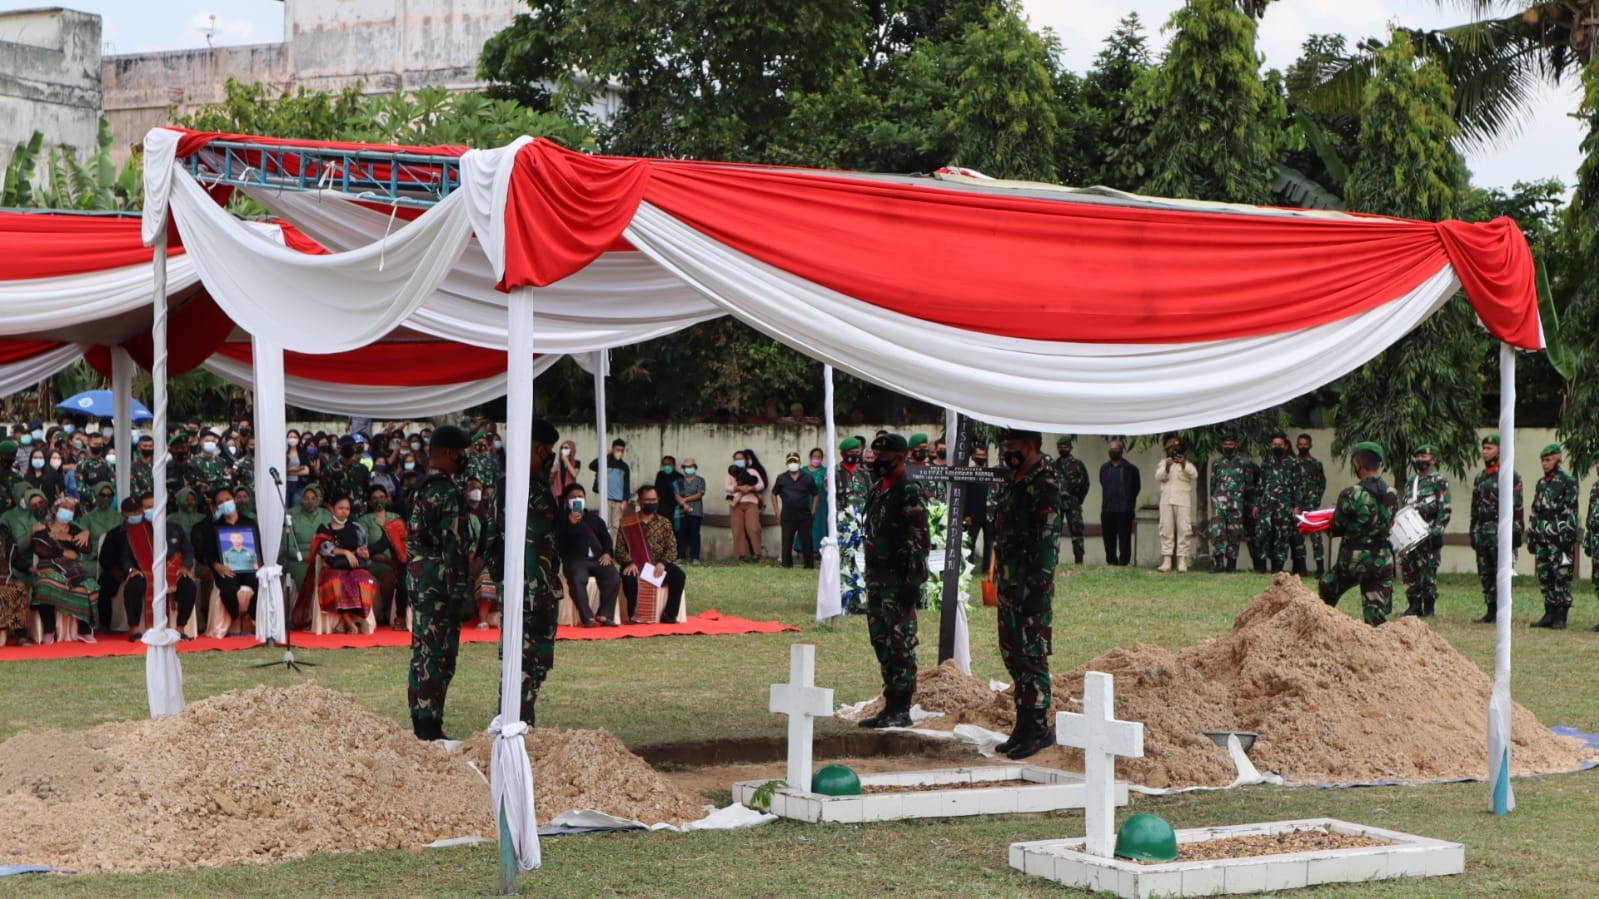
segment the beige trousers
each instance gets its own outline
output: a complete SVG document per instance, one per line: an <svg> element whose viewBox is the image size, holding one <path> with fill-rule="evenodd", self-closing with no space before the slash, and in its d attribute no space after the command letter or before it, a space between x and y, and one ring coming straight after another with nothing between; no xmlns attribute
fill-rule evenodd
<svg viewBox="0 0 1599 899"><path fill-rule="evenodd" d="M1169 566L1175 550L1178 567L1186 567L1189 556L1189 540L1192 528L1191 519L1191 504L1161 504L1159 508L1159 526L1161 553L1161 566Z"/></svg>
<svg viewBox="0 0 1599 899"><path fill-rule="evenodd" d="M759 558L762 554L762 536L759 505L754 503L737 503L730 507L730 525L732 533L734 557L752 556Z"/></svg>

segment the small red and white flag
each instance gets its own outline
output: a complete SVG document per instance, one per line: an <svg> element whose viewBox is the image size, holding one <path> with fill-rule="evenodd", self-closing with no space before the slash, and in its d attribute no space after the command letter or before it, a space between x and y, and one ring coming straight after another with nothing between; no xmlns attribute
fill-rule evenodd
<svg viewBox="0 0 1599 899"><path fill-rule="evenodd" d="M1332 508L1302 512L1297 516L1298 532L1302 535L1321 532L1330 529L1334 512Z"/></svg>

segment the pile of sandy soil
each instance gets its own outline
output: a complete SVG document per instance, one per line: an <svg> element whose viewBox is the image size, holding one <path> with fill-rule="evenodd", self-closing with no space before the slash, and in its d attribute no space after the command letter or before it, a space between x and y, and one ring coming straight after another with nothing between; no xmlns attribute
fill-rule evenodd
<svg viewBox="0 0 1599 899"><path fill-rule="evenodd" d="M288 689L254 688L192 703L177 717L114 723L75 733L20 734L0 747L0 862L45 864L83 871L138 871L276 861L321 852L410 847L445 838L493 834L486 784L460 757L420 742L393 722L369 712L344 695L308 683Z"/></svg>
<svg viewBox="0 0 1599 899"><path fill-rule="evenodd" d="M1054 677L1055 709L1080 710L1083 673L1090 670L1114 674L1117 718L1144 722L1145 757L1118 760L1118 776L1151 787L1225 786L1236 774L1227 754L1201 733L1207 730L1249 730L1261 735L1249 755L1257 767L1298 783L1361 783L1381 780L1424 781L1487 777L1485 718L1492 679L1418 618L1402 618L1376 628L1325 604L1295 577L1282 575L1237 618L1231 632L1173 653L1149 644L1114 650L1069 673ZM1579 741L1555 735L1518 704L1513 711L1512 771L1517 775L1573 770L1597 754ZM968 683L941 685L941 696L959 697L945 716L919 726L946 730L965 721L1007 733L1015 722L1009 694L992 694L980 680L943 668L922 676ZM1054 746L1029 760L1037 764L1081 771L1081 752ZM917 701L932 708L919 692Z"/></svg>
<svg viewBox="0 0 1599 899"><path fill-rule="evenodd" d="M918 672L914 703L926 711L941 713L943 717L929 720L916 726L948 730L961 723L969 723L993 729L1003 726L1007 731L1015 718L1012 704L1007 697L997 693L985 682L963 672L950 660L932 668L922 668ZM885 700L880 696L861 709L854 719L870 717L882 711Z"/></svg>
<svg viewBox="0 0 1599 899"><path fill-rule="evenodd" d="M668 823L680 825L706 816L705 802L693 792L679 789L632 752L618 739L604 730L564 730L534 729L524 737L534 770L536 816L541 825L562 812L591 809L647 824ZM482 732L467 740L462 750L487 773L493 740Z"/></svg>

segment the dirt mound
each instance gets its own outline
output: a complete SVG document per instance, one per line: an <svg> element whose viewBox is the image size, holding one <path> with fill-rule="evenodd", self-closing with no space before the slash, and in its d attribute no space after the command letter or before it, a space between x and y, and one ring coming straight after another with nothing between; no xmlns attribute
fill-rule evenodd
<svg viewBox="0 0 1599 899"><path fill-rule="evenodd" d="M592 809L647 824L670 823L679 825L705 817L705 803L691 792L678 789L632 752L617 738L603 730L534 730L525 737L528 752L533 764L537 818L542 825L561 812ZM487 773L492 739L481 732L467 741L462 750Z"/></svg>
<svg viewBox="0 0 1599 899"><path fill-rule="evenodd" d="M194 702L179 715L156 720L113 723L77 733L18 734L0 748L0 862L46 864L84 871L138 871L272 861L330 851L411 847L442 838L493 834L486 784L460 757L421 743L393 722L369 712L346 696L309 684L282 690L262 687Z"/></svg>
<svg viewBox="0 0 1599 899"><path fill-rule="evenodd" d="M1070 673L1054 677L1055 709L1078 710L1085 670L1114 674L1117 718L1144 722L1145 757L1118 760L1118 776L1152 787L1224 786L1236 775L1227 754L1201 733L1207 730L1251 730L1261 735L1249 755L1257 767L1298 783L1359 783L1383 780L1429 781L1487 777L1485 715L1492 684L1490 677L1417 618L1402 618L1375 628L1323 603L1295 577L1279 574L1270 587L1246 607L1228 633L1173 653L1149 644L1114 650ZM1007 733L1013 725L1010 694L992 694L982 682L947 666L920 675L917 702L947 714L919 726L946 729L967 721ZM1597 754L1576 740L1554 735L1523 707L1513 707L1512 770L1517 775L1571 770ZM1032 759L1038 764L1080 770L1081 752L1053 746ZM936 698L924 685L936 676L940 688Z"/></svg>
<svg viewBox="0 0 1599 899"><path fill-rule="evenodd" d="M1010 729L1014 722L1014 710L1009 699L993 690L987 682L962 672L951 659L933 668L922 668L918 673L914 702L926 711L942 713L943 717L931 719L916 726L949 730L960 723L969 723L992 729ZM883 709L884 699L880 696L861 709L858 718L874 716Z"/></svg>

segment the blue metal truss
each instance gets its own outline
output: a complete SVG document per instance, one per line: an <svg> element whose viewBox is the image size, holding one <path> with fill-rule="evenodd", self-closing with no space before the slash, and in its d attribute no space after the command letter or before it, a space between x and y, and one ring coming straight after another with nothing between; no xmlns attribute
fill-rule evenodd
<svg viewBox="0 0 1599 899"><path fill-rule="evenodd" d="M294 191L332 190L374 203L427 208L439 202L460 186L459 157L449 156L274 145L246 142L218 140L207 144L203 150L185 160L191 174L203 184Z"/></svg>

